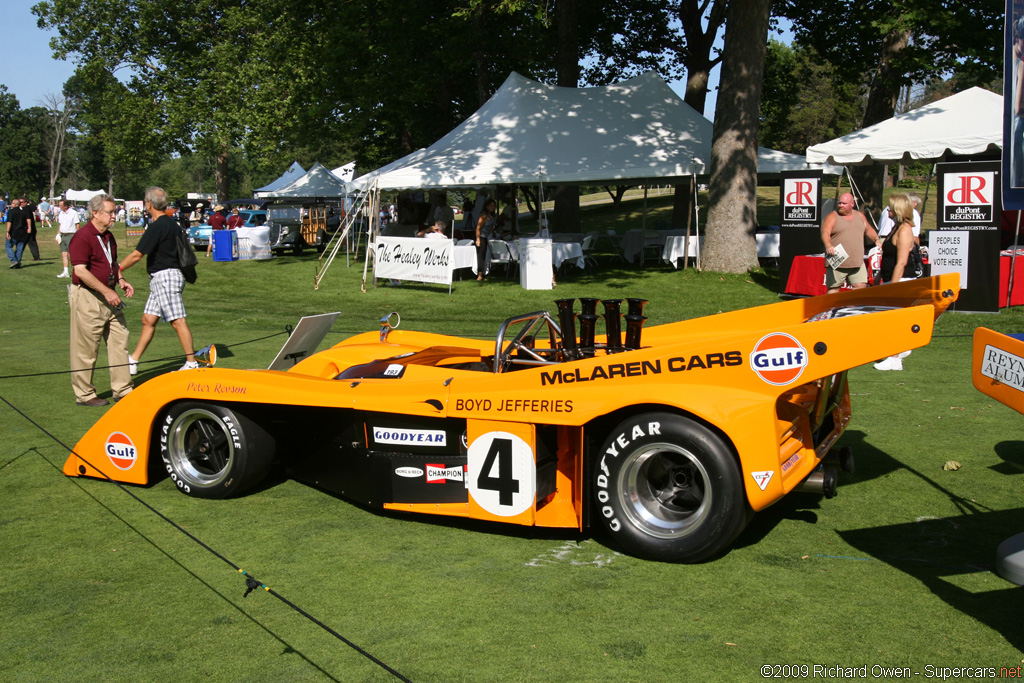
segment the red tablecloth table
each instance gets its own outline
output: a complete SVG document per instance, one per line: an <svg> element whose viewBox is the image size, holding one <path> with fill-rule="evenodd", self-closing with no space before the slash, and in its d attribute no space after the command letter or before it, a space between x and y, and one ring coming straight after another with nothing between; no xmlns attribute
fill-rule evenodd
<svg viewBox="0 0 1024 683"><path fill-rule="evenodd" d="M794 256L789 272L785 293L793 295L814 296L826 294L828 289L825 284L825 261L824 256L812 255Z"/></svg>
<svg viewBox="0 0 1024 683"><path fill-rule="evenodd" d="M1014 265L1011 254L1008 250L1001 252L1000 260L999 285L999 296L998 307L1005 307L1007 303L1007 292L1009 288L1009 278L1012 265L1014 267L1014 284L1012 296L1009 305L1013 306L1024 305L1024 250L1020 250Z"/></svg>

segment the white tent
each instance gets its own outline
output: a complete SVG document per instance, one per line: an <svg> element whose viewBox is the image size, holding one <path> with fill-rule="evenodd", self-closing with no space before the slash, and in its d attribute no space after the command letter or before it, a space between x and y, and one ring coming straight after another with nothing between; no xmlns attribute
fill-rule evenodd
<svg viewBox="0 0 1024 683"><path fill-rule="evenodd" d="M713 125L673 92L659 76L653 72L606 87L568 88L544 85L513 72L497 92L472 116L431 146L354 180L349 188L363 190L375 179L381 189L425 189L509 184L611 182L620 180L666 182L709 172ZM759 175L809 168L805 158L759 147Z"/></svg>
<svg viewBox="0 0 1024 683"><path fill-rule="evenodd" d="M863 129L807 149L806 158L808 162L853 165L876 163L910 163L921 160L939 160L948 154L969 155L1001 150L1002 144L1002 122L1003 102L1001 96L980 88L975 87Z"/></svg>
<svg viewBox="0 0 1024 683"><path fill-rule="evenodd" d="M701 152L701 124L691 110L653 72L610 86L587 88L567 88L545 85L512 72L498 91L472 116L427 149L419 159L378 176L381 189L427 189L458 186L473 187L496 184L574 183L623 179L669 179L695 175L705 170Z"/></svg>
<svg viewBox="0 0 1024 683"><path fill-rule="evenodd" d="M280 189L297 179L303 176L306 172L295 160L283 174L269 184L254 191L254 197L260 198L264 197L269 193Z"/></svg>
<svg viewBox="0 0 1024 683"><path fill-rule="evenodd" d="M347 184L348 183L353 180L355 169L355 162L353 161L333 169L331 169L331 172L340 179Z"/></svg>
<svg viewBox="0 0 1024 683"><path fill-rule="evenodd" d="M72 202L87 202L94 196L105 193L102 189L94 191L86 189L84 190L79 190L67 189L64 193L64 198Z"/></svg>
<svg viewBox="0 0 1024 683"><path fill-rule="evenodd" d="M346 195L346 187L344 182L325 167L317 162L305 175L276 190L261 193L263 198L270 199L307 199L311 200L340 198Z"/></svg>

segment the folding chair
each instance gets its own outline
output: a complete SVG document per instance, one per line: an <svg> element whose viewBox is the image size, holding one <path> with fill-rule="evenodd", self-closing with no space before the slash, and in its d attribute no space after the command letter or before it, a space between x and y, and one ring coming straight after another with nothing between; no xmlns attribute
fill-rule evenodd
<svg viewBox="0 0 1024 683"><path fill-rule="evenodd" d="M584 256L584 261L587 268L596 267L599 265L595 255L596 246L600 236L598 233L590 233L585 236L582 242L582 248Z"/></svg>
<svg viewBox="0 0 1024 683"><path fill-rule="evenodd" d="M490 265L501 264L505 270L506 280L508 280L513 267L518 268L518 263L512 255L507 243L500 240L489 240L490 255Z"/></svg>
<svg viewBox="0 0 1024 683"><path fill-rule="evenodd" d="M625 263L628 261L623 250L621 243L622 240L621 235L612 229L608 229L605 236L609 242L615 258L616 259Z"/></svg>

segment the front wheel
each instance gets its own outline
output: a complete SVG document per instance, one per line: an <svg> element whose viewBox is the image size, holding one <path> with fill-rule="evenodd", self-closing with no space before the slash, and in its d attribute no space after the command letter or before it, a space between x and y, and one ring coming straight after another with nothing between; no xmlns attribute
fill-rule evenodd
<svg viewBox="0 0 1024 683"><path fill-rule="evenodd" d="M274 441L261 427L238 412L218 404L197 402L185 402L174 405L165 415L160 439L162 460L170 477L181 491L191 496L203 498L225 498L240 493L263 479L270 467L274 453Z"/></svg>
<svg viewBox="0 0 1024 683"><path fill-rule="evenodd" d="M750 515L737 460L730 447L714 432L698 422L670 413L653 413L630 418L613 429L601 449L598 462L593 470L592 483L598 514L613 537L629 552L650 559L679 562L697 562L705 560L727 547L746 525Z"/></svg>

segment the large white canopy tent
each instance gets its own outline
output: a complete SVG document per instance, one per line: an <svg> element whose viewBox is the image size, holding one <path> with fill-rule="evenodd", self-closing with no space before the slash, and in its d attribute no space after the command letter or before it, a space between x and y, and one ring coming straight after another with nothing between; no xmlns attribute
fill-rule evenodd
<svg viewBox="0 0 1024 683"><path fill-rule="evenodd" d="M852 133L808 148L806 152L806 162L848 165L911 163L919 161L939 161L951 155L973 155L1000 151L1002 147L1002 96L974 86L967 90Z"/></svg>
<svg viewBox="0 0 1024 683"><path fill-rule="evenodd" d="M824 163L850 165L887 164L942 161L952 156L966 156L993 153L998 154L1002 148L1003 130L1002 126L1003 102L1002 96L977 87L972 88L830 141L809 147L805 153L808 163Z"/></svg>
<svg viewBox="0 0 1024 683"><path fill-rule="evenodd" d="M541 84L513 72L499 89L478 111L434 144L354 180L351 187L362 190L374 182L381 189L438 189L452 187L478 187L500 184L563 184L619 181L669 183L709 172L713 124L688 105L653 71L607 87L569 88ZM809 167L805 158L759 147L759 175Z"/></svg>

